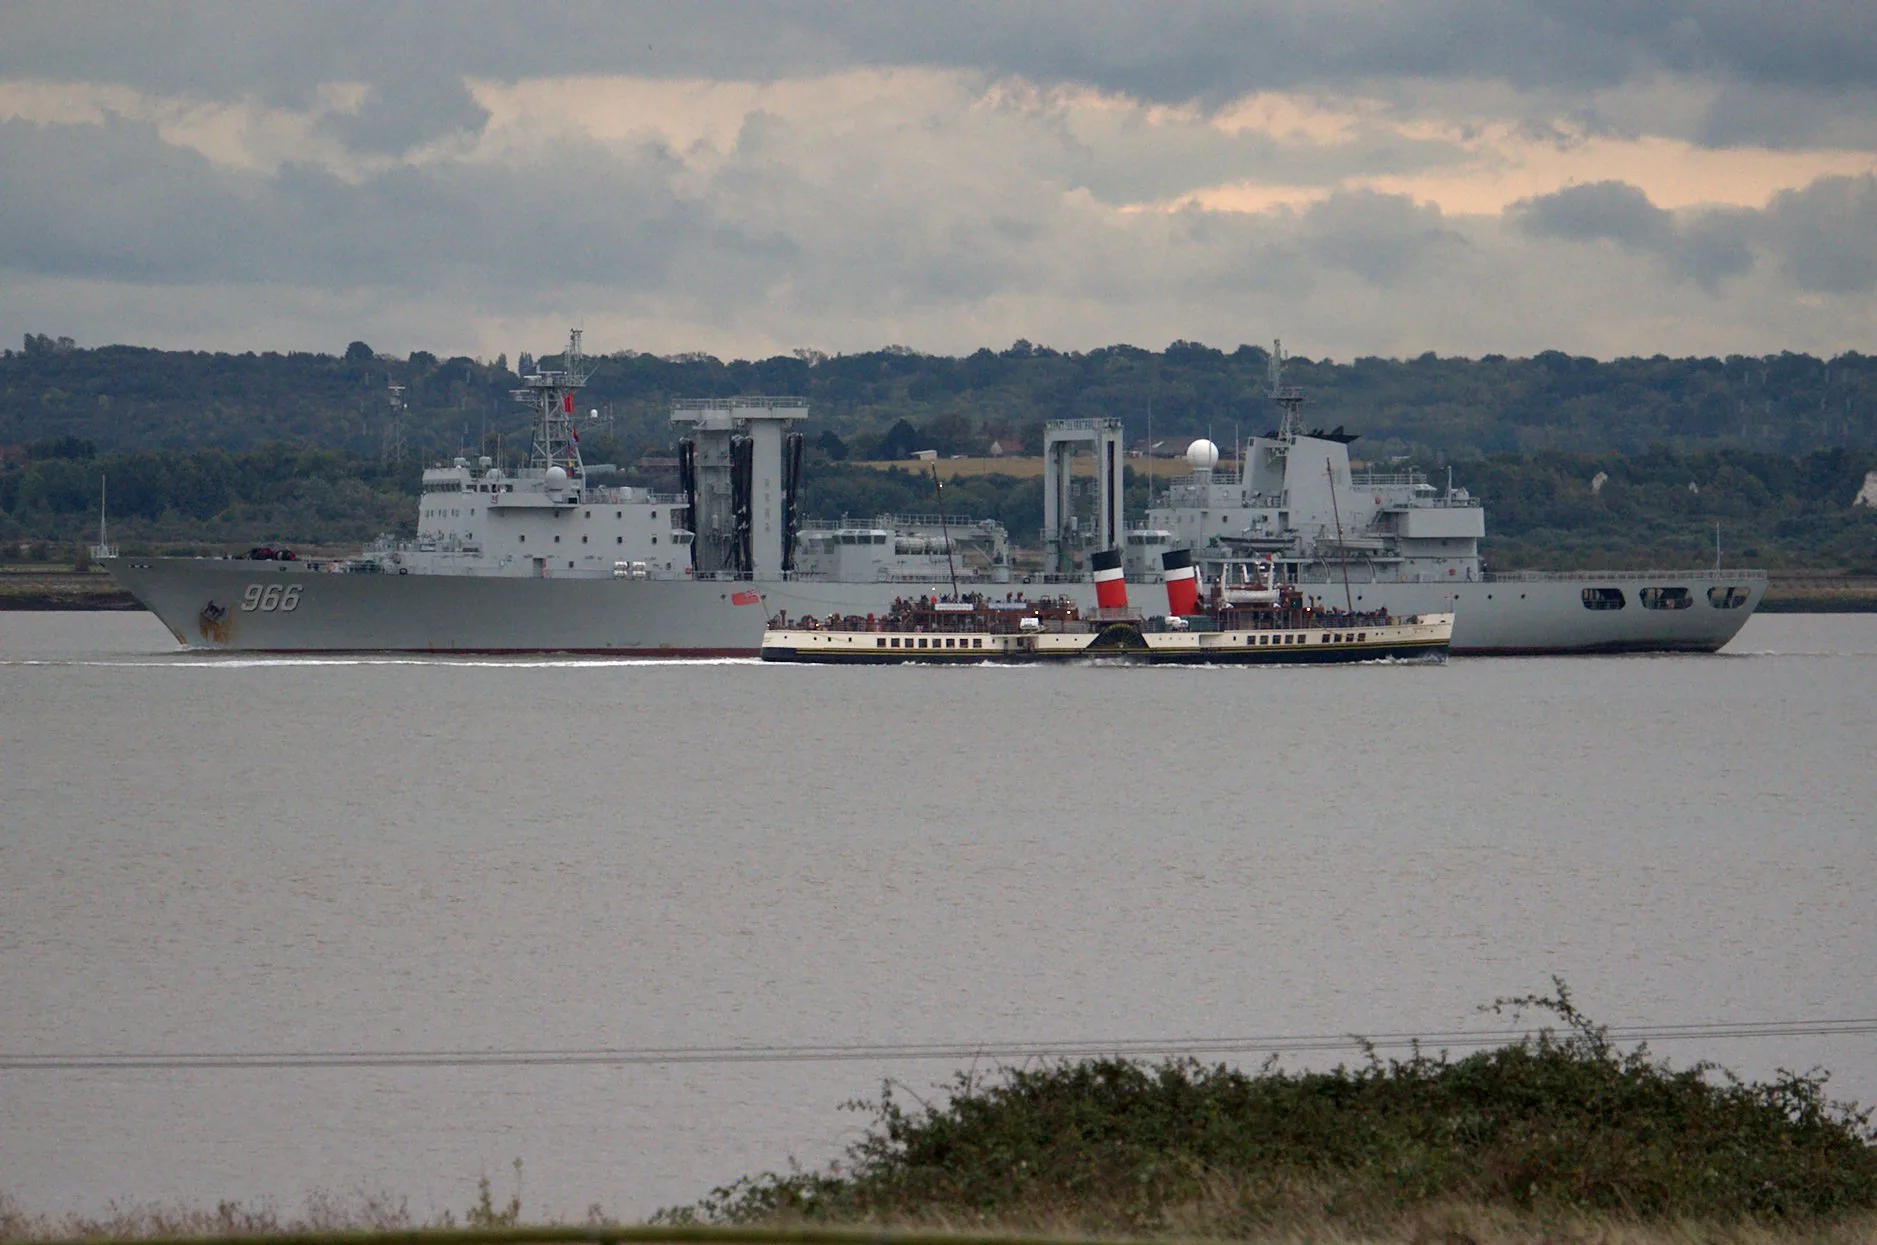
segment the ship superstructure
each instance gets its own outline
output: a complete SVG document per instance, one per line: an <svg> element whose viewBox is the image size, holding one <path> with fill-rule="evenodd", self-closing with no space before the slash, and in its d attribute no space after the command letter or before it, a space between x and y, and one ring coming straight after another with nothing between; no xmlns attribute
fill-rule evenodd
<svg viewBox="0 0 1877 1245"><path fill-rule="evenodd" d="M679 492L591 484L579 443L578 393L589 381L576 330L561 369L530 374L514 395L533 413L532 442L524 465L507 470L491 457L460 458L424 469L416 538L402 541L384 538L342 569L403 574L562 579L916 582L949 579L948 551L966 580L1005 583L1010 575L1007 533L994 521L947 520L937 515L870 516L863 520L804 520L799 516L804 437L792 427L809 413L803 398L750 396L675 401L671 419L684 434L679 444Z"/></svg>
<svg viewBox="0 0 1877 1245"><path fill-rule="evenodd" d="M524 377L515 397L533 413L532 443L523 465L510 469L486 455L428 467L423 471L416 539L408 541L381 540L345 570L430 575L531 578L683 577L694 563L687 497L628 487L604 488L590 485L578 440L578 395L589 379L576 329L559 370L544 369Z"/></svg>

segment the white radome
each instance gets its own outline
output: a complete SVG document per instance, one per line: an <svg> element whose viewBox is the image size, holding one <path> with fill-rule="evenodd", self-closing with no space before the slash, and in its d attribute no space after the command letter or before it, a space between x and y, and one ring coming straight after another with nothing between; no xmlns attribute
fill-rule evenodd
<svg viewBox="0 0 1877 1245"><path fill-rule="evenodd" d="M565 468L558 465L554 465L549 467L545 473L545 482L549 488L557 488L565 485L568 479L568 474Z"/></svg>
<svg viewBox="0 0 1877 1245"><path fill-rule="evenodd" d="M1196 471L1210 470L1216 467L1220 457L1218 447L1209 439L1199 438L1190 443L1185 455L1188 465Z"/></svg>

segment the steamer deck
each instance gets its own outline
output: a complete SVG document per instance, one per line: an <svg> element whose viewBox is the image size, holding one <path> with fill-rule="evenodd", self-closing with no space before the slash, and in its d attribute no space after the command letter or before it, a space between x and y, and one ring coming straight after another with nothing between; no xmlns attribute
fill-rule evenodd
<svg viewBox="0 0 1877 1245"><path fill-rule="evenodd" d="M1325 610L1307 603L1292 589L1262 585L1231 591L1214 582L1210 600L1202 610L1191 565L1183 552L1168 556L1168 614L1149 618L1127 604L1124 582L1103 572L1119 564L1118 552L1097 559L1095 583L1105 599L1087 616L1072 599L986 601L983 597L898 599L884 616L830 616L827 620L771 618L760 653L766 661L821 664L1014 663L1116 659L1145 664L1323 664L1383 660L1443 660L1450 647L1454 617L1451 612L1401 617L1382 611Z"/></svg>
<svg viewBox="0 0 1877 1245"><path fill-rule="evenodd" d="M1452 614L1413 616L1385 623L1275 630L1180 631L1154 628L1155 620L1109 623L1078 630L1043 630L1023 633L949 634L906 631L772 628L764 633L761 655L765 661L822 664L915 664L1036 663L1114 659L1147 664L1291 665L1344 663L1383 660L1442 660L1451 641Z"/></svg>

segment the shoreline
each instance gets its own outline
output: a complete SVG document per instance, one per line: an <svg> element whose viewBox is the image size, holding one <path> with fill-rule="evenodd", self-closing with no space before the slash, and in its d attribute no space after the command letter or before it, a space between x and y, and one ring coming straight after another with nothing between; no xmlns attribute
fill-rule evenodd
<svg viewBox="0 0 1877 1245"><path fill-rule="evenodd" d="M37 612L72 611L142 611L144 607L104 572L13 568L0 569L0 611ZM1766 596L1754 612L1762 614L1850 614L1877 613L1877 576L1853 576L1835 572L1774 572Z"/></svg>
<svg viewBox="0 0 1877 1245"><path fill-rule="evenodd" d="M39 612L64 611L124 611L145 609L132 594L118 586L107 572L15 567L0 569L0 611Z"/></svg>

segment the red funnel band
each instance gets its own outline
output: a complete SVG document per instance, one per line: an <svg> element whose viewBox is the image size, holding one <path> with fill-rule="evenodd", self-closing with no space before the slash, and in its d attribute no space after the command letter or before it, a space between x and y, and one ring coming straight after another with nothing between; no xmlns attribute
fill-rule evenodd
<svg viewBox="0 0 1877 1245"><path fill-rule="evenodd" d="M1109 569L1098 569L1093 572L1093 580L1095 585L1097 605L1102 608L1125 608L1128 602L1124 574L1120 567Z"/></svg>
<svg viewBox="0 0 1877 1245"><path fill-rule="evenodd" d="M1178 616L1190 615L1198 612L1198 596L1197 583L1194 567L1188 566L1166 570L1165 576L1169 613Z"/></svg>

